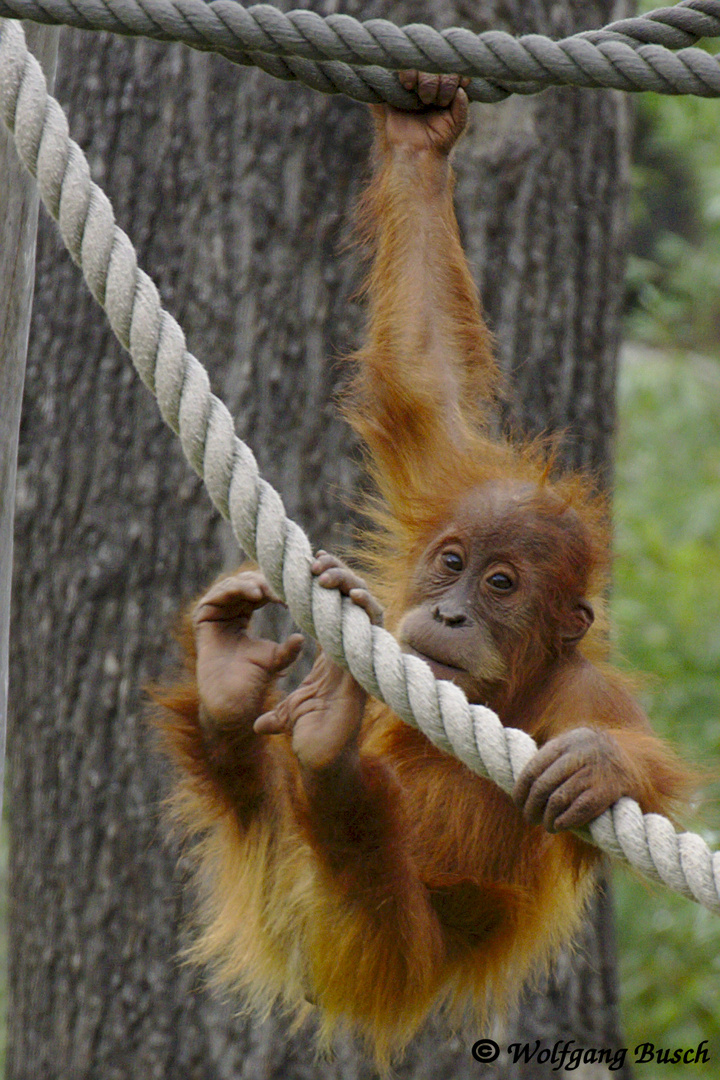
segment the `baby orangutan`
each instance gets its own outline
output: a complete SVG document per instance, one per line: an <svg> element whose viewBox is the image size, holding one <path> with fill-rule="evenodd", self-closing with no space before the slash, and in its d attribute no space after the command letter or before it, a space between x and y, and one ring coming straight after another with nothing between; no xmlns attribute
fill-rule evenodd
<svg viewBox="0 0 720 1080"><path fill-rule="evenodd" d="M405 725L322 652L300 687L282 700L273 683L299 653L299 634L279 644L252 636L252 612L275 599L260 571L245 568L213 585L193 609L187 623L188 678L163 696L166 744L180 769L175 803L188 834L196 837L201 903L196 954L257 1005L317 1006L324 1036L343 1021L362 1033L380 1064L405 1045L434 1006L474 1003L480 1015L509 1001L575 930L591 885L598 852L572 833L626 794L648 811L667 813L687 788L690 777L654 735L620 675L607 666L605 635L592 621L607 585L609 545L605 505L582 476L557 476L542 447L493 436L498 373L454 220L449 152L466 124L467 99L456 78L402 73L402 80L418 89L427 111L412 114L377 107L376 174L364 203L364 220L375 251L369 286L369 341L355 359L356 377L345 412L365 443L381 503L369 538L370 587L325 552L313 564L321 586L338 588L394 633L406 652L426 660L437 677L455 682L472 702L491 706L506 725L526 729L542 747L507 795Z"/></svg>

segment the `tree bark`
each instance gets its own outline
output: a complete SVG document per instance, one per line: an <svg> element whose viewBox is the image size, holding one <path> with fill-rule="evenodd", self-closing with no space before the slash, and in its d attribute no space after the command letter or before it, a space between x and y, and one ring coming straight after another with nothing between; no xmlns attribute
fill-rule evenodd
<svg viewBox="0 0 720 1080"><path fill-rule="evenodd" d="M222 1080L317 1077L351 1080L375 1075L347 1042L332 1062L316 1062L305 1030L292 1036L283 1022L242 1019L179 959L190 902L183 890L186 866L160 825L163 776L145 724L143 686L170 669L175 658L169 630L179 605L239 555L86 291L46 219L42 222L18 481L12 684L9 1080L130 1080ZM71 128L163 296L257 454L261 469L314 540L335 549L348 535L346 504L359 482L355 446L332 408L341 374L335 359L357 344L362 320L357 254L349 248L352 208L365 172L370 127L362 109L175 46L63 31L57 93L69 111ZM625 104L614 93L563 90L478 111L458 159L460 219L513 395L511 417L524 430L565 428L567 460L591 464L608 475L623 247L626 140ZM585 1046L618 1043L610 940L597 919L573 966L564 961L543 996L531 1000L509 1029L529 1038L572 1037ZM385 3L328 2L313 9L447 25L563 33L609 21L621 12L610 2ZM434 1026L416 1044L399 1074L409 1078L478 1076L469 1048ZM519 1075L499 1059L493 1077Z"/></svg>
<svg viewBox="0 0 720 1080"><path fill-rule="evenodd" d="M15 489L20 418L35 272L35 253L39 197L34 184L24 171L17 157L10 137L3 127L0 131L0 265L3 269L0 278L0 805L3 791L9 672L9 634L12 567ZM29 49L41 63L49 86L53 83L60 31L28 24L25 29Z"/></svg>

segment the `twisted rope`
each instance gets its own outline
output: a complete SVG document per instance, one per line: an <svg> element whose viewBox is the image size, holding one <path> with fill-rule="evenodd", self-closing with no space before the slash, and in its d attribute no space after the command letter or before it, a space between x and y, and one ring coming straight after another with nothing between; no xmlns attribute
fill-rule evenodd
<svg viewBox="0 0 720 1080"><path fill-rule="evenodd" d="M404 721L419 728L435 744L508 792L537 747L523 731L505 728L489 709L468 703L461 690L449 682L437 682L426 663L402 653L391 634L371 625L365 612L335 591L320 588L310 571L312 552L308 537L286 516L280 496L259 475L253 452L235 435L232 418L223 403L211 393L207 372L186 347L183 330L163 308L155 285L139 266L129 237L115 224L111 202L91 178L87 162L78 145L69 137L67 120L58 102L48 95L42 69L27 49L21 25L0 19L0 115L13 137L20 160L36 179L42 201L53 218L74 261L81 267L90 291L107 314L114 333L129 352L140 377L157 398L162 417L178 436L191 466L203 478L215 506L230 521L240 546L258 561L275 592L285 600L299 627L317 639L332 658L346 667L370 693L386 702ZM637 803L625 797L590 825L589 834L600 847L689 898L720 913L720 852L713 854L699 835L677 834L669 821L659 815L643 815Z"/></svg>
<svg viewBox="0 0 720 1080"><path fill-rule="evenodd" d="M691 45L703 37L720 37L720 0L684 0L678 5L556 41L538 34L514 38L498 30L477 34L457 27L440 32L419 23L401 28L379 18L362 23L342 13L324 18L309 10L283 12L265 3L245 9L234 0L61 0L0 0L0 16L184 43L196 49L217 52L236 63L258 66L281 80L297 80L324 93L341 93L367 103L387 102L405 109L418 108L417 96L403 89L389 69L412 68L438 72L455 72L472 77L468 90L470 99L496 103L513 93L532 94L554 84L720 97L720 66L715 58Z"/></svg>

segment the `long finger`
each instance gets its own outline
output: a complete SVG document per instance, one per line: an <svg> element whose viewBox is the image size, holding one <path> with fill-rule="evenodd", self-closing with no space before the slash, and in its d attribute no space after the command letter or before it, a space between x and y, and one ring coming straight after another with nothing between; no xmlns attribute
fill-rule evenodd
<svg viewBox="0 0 720 1080"><path fill-rule="evenodd" d="M564 755L556 761L535 778L524 801L517 800L522 807L524 819L532 823L536 823L542 820L548 805L556 791L564 784L578 776L578 769L577 762L568 755Z"/></svg>
<svg viewBox="0 0 720 1080"><path fill-rule="evenodd" d="M429 106L437 106L440 83L440 75L433 73L419 72L417 80L417 93L422 103Z"/></svg>
<svg viewBox="0 0 720 1080"><path fill-rule="evenodd" d="M527 800L531 789L539 777L551 766L562 757L566 749L560 738L553 739L539 750L522 771L515 784L512 794L513 800L520 805L524 804Z"/></svg>
<svg viewBox="0 0 720 1080"><path fill-rule="evenodd" d="M291 731L290 719L288 711L285 707L285 703L281 702L276 708L265 713L260 716L254 721L253 728L256 734L262 735L279 734Z"/></svg>
<svg viewBox="0 0 720 1080"><path fill-rule="evenodd" d="M366 588L364 581L346 567L342 566L330 566L322 570L318 576L318 582L322 587L330 589L338 589L345 595L349 595L352 588Z"/></svg>
<svg viewBox="0 0 720 1080"><path fill-rule="evenodd" d="M463 88L458 88L450 105L450 109L453 120L457 127L464 128L467 122L469 107L469 100Z"/></svg>
<svg viewBox="0 0 720 1080"><path fill-rule="evenodd" d="M417 88L418 78L418 73L417 69L404 69L397 72L400 83L405 90L412 91Z"/></svg>
<svg viewBox="0 0 720 1080"><path fill-rule="evenodd" d="M382 626L384 619L384 615L383 608L367 589L361 588L351 588L348 594L353 603L365 610L369 617L371 622L375 625Z"/></svg>
<svg viewBox="0 0 720 1080"><path fill-rule="evenodd" d="M274 655L268 667L268 671L272 674L278 674L293 663L297 658L302 650L304 639L303 635L298 633L294 633L283 642L276 645Z"/></svg>
<svg viewBox="0 0 720 1080"><path fill-rule="evenodd" d="M339 558L323 550L319 550L316 555L311 565L311 570L314 575L318 576L329 570L337 570L341 572L352 573Z"/></svg>
<svg viewBox="0 0 720 1080"><path fill-rule="evenodd" d="M279 599L271 590L263 574L258 571L245 571L223 579L215 584L200 600L193 611L194 622L231 620L250 613L255 609L269 603L281 603Z"/></svg>
<svg viewBox="0 0 720 1080"><path fill-rule="evenodd" d="M574 798L567 809L555 816L551 831L555 831L582 827L597 817L612 804L606 799L598 797L598 792L590 786Z"/></svg>
<svg viewBox="0 0 720 1080"><path fill-rule="evenodd" d="M436 97L436 103L438 107L445 108L449 106L453 100L460 84L460 76L453 74L445 74L439 76L438 87Z"/></svg>

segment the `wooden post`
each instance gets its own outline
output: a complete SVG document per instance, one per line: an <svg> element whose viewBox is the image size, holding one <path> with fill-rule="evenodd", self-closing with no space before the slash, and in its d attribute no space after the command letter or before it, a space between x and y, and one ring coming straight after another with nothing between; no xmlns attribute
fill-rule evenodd
<svg viewBox="0 0 720 1080"><path fill-rule="evenodd" d="M39 198L34 183L19 162L11 138L4 128L0 126L0 806L2 801L8 692L9 623L12 565L14 509L18 441L26 356L34 282L36 233ZM50 86L54 78L60 29L25 24L28 46L40 61Z"/></svg>

